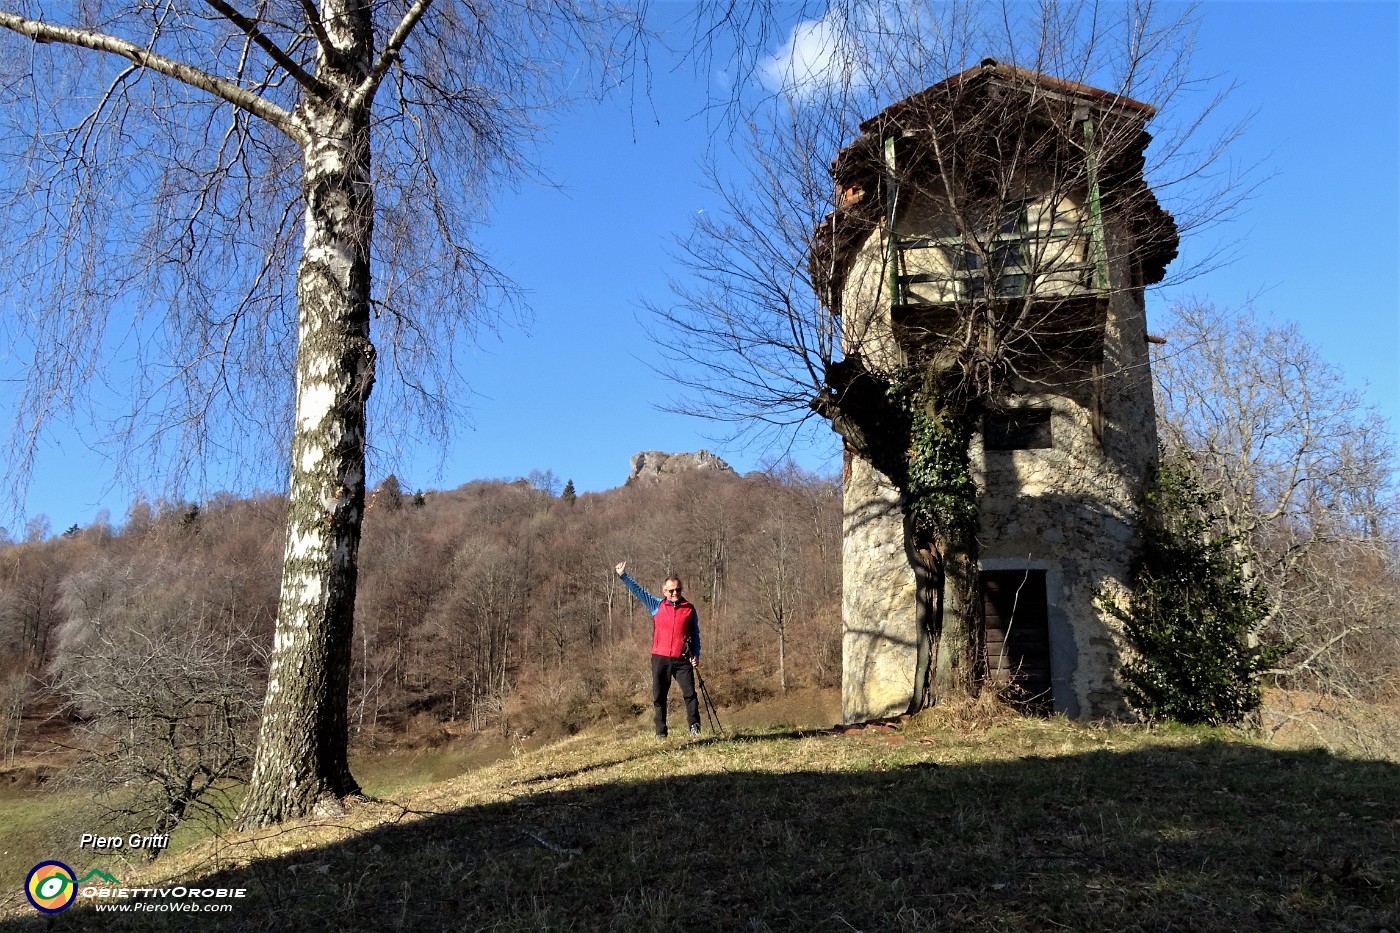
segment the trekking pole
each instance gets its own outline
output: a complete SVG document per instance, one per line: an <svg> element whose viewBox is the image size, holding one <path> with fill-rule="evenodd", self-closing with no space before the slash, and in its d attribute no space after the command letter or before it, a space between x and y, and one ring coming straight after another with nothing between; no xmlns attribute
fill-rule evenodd
<svg viewBox="0 0 1400 933"><path fill-rule="evenodd" d="M720 722L716 708L712 701L705 684L704 679L700 672L698 665L693 665L693 670L695 674L706 711L707 718L711 725L712 732L716 732L721 736L726 735Z"/></svg>

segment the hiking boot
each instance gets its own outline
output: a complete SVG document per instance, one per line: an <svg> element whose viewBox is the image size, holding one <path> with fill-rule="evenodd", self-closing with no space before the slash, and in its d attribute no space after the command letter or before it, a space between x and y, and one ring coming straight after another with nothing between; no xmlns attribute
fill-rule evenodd
<svg viewBox="0 0 1400 933"><path fill-rule="evenodd" d="M691 736L701 736L701 726L698 724L691 724L689 728L689 732Z"/></svg>

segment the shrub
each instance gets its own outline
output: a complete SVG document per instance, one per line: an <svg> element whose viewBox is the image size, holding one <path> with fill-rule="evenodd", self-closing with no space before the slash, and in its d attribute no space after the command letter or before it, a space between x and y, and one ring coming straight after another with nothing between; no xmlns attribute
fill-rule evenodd
<svg viewBox="0 0 1400 933"><path fill-rule="evenodd" d="M1101 592L1099 603L1120 622L1136 655L1120 670L1131 705L1147 719L1210 724L1239 723L1259 708L1262 698L1259 676L1292 650L1292 644L1258 645L1252 639L1270 611L1263 588L1245 577L1248 556L1233 537L1220 531L1215 495L1203 489L1187 466L1166 463L1149 493L1143 520L1144 545L1131 578L1131 592L1124 598Z"/></svg>

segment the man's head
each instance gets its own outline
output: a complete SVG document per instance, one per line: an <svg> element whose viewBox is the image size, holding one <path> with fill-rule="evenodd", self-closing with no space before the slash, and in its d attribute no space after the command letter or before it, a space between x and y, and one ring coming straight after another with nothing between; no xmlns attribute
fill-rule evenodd
<svg viewBox="0 0 1400 933"><path fill-rule="evenodd" d="M677 577L672 576L666 579L663 585L663 593L666 599L675 604L682 600L683 586L682 581Z"/></svg>

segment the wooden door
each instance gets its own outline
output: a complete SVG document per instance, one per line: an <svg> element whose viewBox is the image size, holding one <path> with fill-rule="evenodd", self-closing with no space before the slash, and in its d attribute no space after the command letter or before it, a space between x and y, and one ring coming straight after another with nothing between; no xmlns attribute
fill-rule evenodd
<svg viewBox="0 0 1400 933"><path fill-rule="evenodd" d="M1016 705L1038 712L1049 712L1053 707L1045 572L1041 570L1013 570L1009 571L983 571L980 577L985 623L985 654L988 683Z"/></svg>

